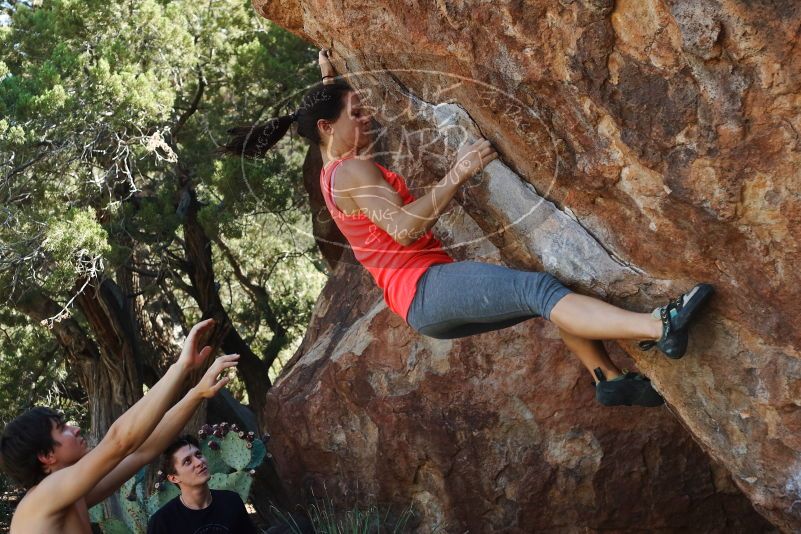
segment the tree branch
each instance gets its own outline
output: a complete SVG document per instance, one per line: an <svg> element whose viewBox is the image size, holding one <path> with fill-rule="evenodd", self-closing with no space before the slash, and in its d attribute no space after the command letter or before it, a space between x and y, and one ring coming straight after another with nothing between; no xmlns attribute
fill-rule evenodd
<svg viewBox="0 0 801 534"><path fill-rule="evenodd" d="M182 188L181 197L188 197L186 216L183 220L186 261L190 267L189 276L195 292L194 296L205 317L214 317L218 324L213 335L222 338L222 348L229 353L238 353L240 357L239 370L246 387L251 407L255 413L262 414L265 406L267 393L271 385L268 375L269 368L265 363L242 338L232 322L220 298L218 287L216 282L211 251L211 241L197 218L197 214L200 207L191 184L190 177L178 167L178 175Z"/></svg>
<svg viewBox="0 0 801 534"><path fill-rule="evenodd" d="M3 178L3 182L8 180L15 175L20 173L45 158L50 152L48 151L43 151L36 156L30 160L8 171Z"/></svg>
<svg viewBox="0 0 801 534"><path fill-rule="evenodd" d="M273 360L277 354L287 341L287 330L281 323L278 317L273 310L269 293L264 287L252 282L242 270L235 256L228 246L217 236L214 241L228 261L232 268L237 279L242 285L248 293L250 293L273 333L273 337L268 346L269 351L265 356L271 356ZM272 365L272 359L266 362L268 365Z"/></svg>
<svg viewBox="0 0 801 534"><path fill-rule="evenodd" d="M189 108L184 111L170 131L174 144L178 137L178 134L188 120L197 110L206 86L206 82L202 71L198 68L198 87Z"/></svg>

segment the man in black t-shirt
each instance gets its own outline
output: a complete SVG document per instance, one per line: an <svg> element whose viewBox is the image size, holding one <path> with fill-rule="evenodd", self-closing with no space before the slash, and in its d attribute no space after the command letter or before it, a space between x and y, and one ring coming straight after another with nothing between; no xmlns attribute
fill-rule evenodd
<svg viewBox="0 0 801 534"><path fill-rule="evenodd" d="M238 493L224 490L211 490L207 484L210 477L207 461L200 450L197 440L188 435L180 438L165 451L162 457L162 468L169 481L177 485L181 491L181 495L170 501L154 514L148 525L148 534L257 534L258 532L248 515L243 502Z"/></svg>

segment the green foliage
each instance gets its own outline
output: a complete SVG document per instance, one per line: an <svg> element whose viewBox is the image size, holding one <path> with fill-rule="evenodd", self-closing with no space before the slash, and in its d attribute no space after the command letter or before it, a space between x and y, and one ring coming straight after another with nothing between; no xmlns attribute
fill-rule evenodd
<svg viewBox="0 0 801 534"><path fill-rule="evenodd" d="M301 183L301 166L306 145L289 136L264 161L241 161L237 158L220 159L215 151L231 125L252 123L294 108L304 87L317 80L314 49L256 14L249 0L213 0L209 2L142 0L45 0L32 5L16 2L9 24L0 27L0 197L0 295L19 295L29 288L42 290L57 303L67 305L88 278L117 278L122 268L157 274L161 279L143 282L142 295L150 309L195 309L184 257L179 191L188 180L202 204L198 217L208 236L231 249L227 256L214 249L214 269L221 296L235 325L257 354L273 350L274 332L265 325L265 309L237 275L236 268L250 281L268 290L271 308L288 334L277 347L286 353L301 334L323 281ZM172 316L160 320L174 328Z"/></svg>
<svg viewBox="0 0 801 534"><path fill-rule="evenodd" d="M10 20L0 24L0 294L5 300L0 312L0 400L5 401L0 416L6 421L31 404L47 404L63 410L87 428L85 399L69 369L77 368L47 327L25 315L18 299L33 290L66 307L87 280L113 279L143 315L138 324L162 325L168 339L201 315L183 249L185 213L181 211L181 191L189 184L201 204L199 220L213 242L213 267L221 299L237 330L258 355L281 349L282 358L298 342L324 279L310 230L311 224L301 183L301 168L306 146L289 136L263 162L219 158L215 151L232 125L253 123L294 108L304 87L317 80L316 52L296 37L256 15L249 0L44 0L6 4ZM78 309L68 311L93 342L102 343ZM268 306L287 334L279 340L265 319ZM242 280L265 289L267 302L259 301ZM130 293L122 275L137 272L138 287ZM157 377L160 369L142 358L143 374ZM230 386L240 400L246 400L240 381Z"/></svg>
<svg viewBox="0 0 801 534"><path fill-rule="evenodd" d="M49 238L41 230L53 220L63 220L64 208L93 209L95 217L108 229L109 246L101 247L105 254L121 250L118 243L134 237L149 243L170 243L178 228L175 206L176 177L175 162L191 175L208 206L201 218L212 235L242 235L242 215L296 210L302 145L288 140L270 159L243 167L234 159L219 162L214 148L230 126L263 118L261 114L281 111L314 77L313 51L291 35L260 18L247 0L213 0L209 3L146 0L105 2L68 0L48 0L32 10L20 2L9 25L0 35L3 49L0 68L0 152L11 155L8 163L0 163L0 172L9 172L0 192L17 224L6 236L0 231L0 242L11 243L22 237L28 237L27 252ZM59 280L68 275L63 257L19 253L14 256L35 274L47 269L48 261L55 262ZM24 205L13 202L19 193L26 195ZM34 162L20 171L17 166ZM66 241L80 239L61 236Z"/></svg>
<svg viewBox="0 0 801 534"><path fill-rule="evenodd" d="M68 371L63 357L55 341L45 327L34 325L23 315L6 308L0 308L0 421L7 422L26 409L38 404L46 405L63 412L66 420L77 421L81 427L86 428L86 415L82 407L82 399L72 397L73 392L67 389Z"/></svg>
<svg viewBox="0 0 801 534"><path fill-rule="evenodd" d="M90 208L83 209L71 208L65 215L53 217L48 221L44 239L42 243L44 250L50 253L52 261L48 278L43 287L52 292L67 292L75 283L76 276L95 277L103 268L102 258L111 248L107 240L107 234L97 221L94 211Z"/></svg>

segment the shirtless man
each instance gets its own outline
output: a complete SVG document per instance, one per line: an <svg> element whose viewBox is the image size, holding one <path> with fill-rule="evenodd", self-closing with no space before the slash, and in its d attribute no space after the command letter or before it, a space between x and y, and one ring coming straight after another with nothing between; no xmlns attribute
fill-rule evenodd
<svg viewBox="0 0 801 534"><path fill-rule="evenodd" d="M46 533L91 534L88 508L107 498L142 467L155 459L175 438L203 400L212 397L229 381L229 377L217 378L220 373L237 365L239 355L228 355L218 358L185 397L167 412L191 371L201 366L213 349L207 346L198 351L199 338L213 326L213 320L206 320L194 326L188 335L179 358L145 396L115 421L99 444L89 451L78 427L63 422L58 413L46 408L33 408L8 424L0 441L4 470L28 489L13 515L10 534Z"/></svg>

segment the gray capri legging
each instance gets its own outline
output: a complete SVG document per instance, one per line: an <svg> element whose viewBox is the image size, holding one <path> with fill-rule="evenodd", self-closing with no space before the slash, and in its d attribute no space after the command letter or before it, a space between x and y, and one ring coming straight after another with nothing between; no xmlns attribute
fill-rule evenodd
<svg viewBox="0 0 801 534"><path fill-rule="evenodd" d="M471 261L437 264L430 267L418 281L415 295L407 315L407 323L421 334L438 339L450 339L468 336L509 327L528 319L540 316L548 319L555 304L571 291L549 273L518 271L506 267Z"/></svg>

